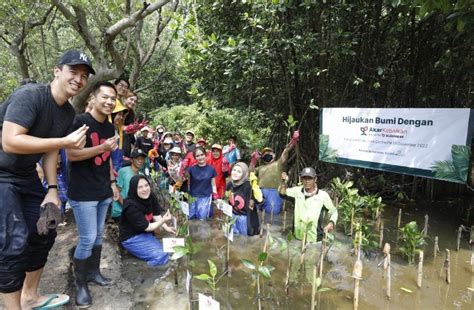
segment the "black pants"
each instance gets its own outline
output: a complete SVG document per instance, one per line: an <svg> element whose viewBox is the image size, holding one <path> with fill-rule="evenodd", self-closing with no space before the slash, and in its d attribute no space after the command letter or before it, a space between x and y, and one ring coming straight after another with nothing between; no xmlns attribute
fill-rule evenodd
<svg viewBox="0 0 474 310"><path fill-rule="evenodd" d="M36 226L40 213L40 205L43 200L45 195L45 191L38 178L16 184L8 183L0 183L0 293L11 293L21 289L25 278L25 272L31 272L42 268L46 263L48 254L54 243L56 235L56 231L51 232L45 236L38 235Z"/></svg>

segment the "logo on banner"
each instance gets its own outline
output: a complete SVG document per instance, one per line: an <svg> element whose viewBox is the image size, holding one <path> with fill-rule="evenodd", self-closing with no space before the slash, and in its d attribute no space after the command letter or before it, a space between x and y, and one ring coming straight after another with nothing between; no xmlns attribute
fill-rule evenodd
<svg viewBox="0 0 474 310"><path fill-rule="evenodd" d="M367 136L366 131L368 130L368 126L364 126L366 127L361 127L360 129L362 137L363 136Z"/></svg>

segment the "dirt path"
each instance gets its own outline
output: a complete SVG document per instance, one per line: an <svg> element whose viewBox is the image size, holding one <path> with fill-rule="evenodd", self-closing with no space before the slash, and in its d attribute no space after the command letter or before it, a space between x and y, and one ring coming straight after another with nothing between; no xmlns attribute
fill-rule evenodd
<svg viewBox="0 0 474 310"><path fill-rule="evenodd" d="M122 278L122 264L120 252L116 240L116 225L107 224L105 231L101 263L101 270L105 277L111 278L114 282L112 286L108 288L104 288L96 285L88 285L93 299L93 306L88 309L112 309L117 310L128 309L132 309L132 295L133 289L130 282ZM69 222L66 226L58 227L58 236L48 258L40 284L40 292L45 294L52 293L61 293L68 294L71 298L70 304L61 308L63 309L77 309L74 303L74 286L71 262L69 255L69 250L76 245L77 237L75 224L72 219L72 215L69 215ZM0 298L0 309L4 309L2 300Z"/></svg>

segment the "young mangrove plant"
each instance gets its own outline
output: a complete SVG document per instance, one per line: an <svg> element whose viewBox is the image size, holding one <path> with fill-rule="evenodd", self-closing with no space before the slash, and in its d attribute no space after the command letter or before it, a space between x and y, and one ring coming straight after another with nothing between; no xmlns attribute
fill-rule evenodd
<svg viewBox="0 0 474 310"><path fill-rule="evenodd" d="M294 238L294 234L290 231L287 236L286 239L280 237L276 237L280 245L280 252L282 253L286 251L287 257L287 262L286 275L284 284L284 288L286 296L290 295L289 294L290 278L291 262L290 249L289 244Z"/></svg>
<svg viewBox="0 0 474 310"><path fill-rule="evenodd" d="M384 210L385 205L382 201L382 197L375 195L366 195L368 196L363 196L363 200L364 208L370 215L373 220L377 220L380 217Z"/></svg>
<svg viewBox="0 0 474 310"><path fill-rule="evenodd" d="M258 304L258 309L261 310L261 301L262 297L261 294L260 281L260 277L262 276L267 279L271 279L271 272L275 270L274 266L265 265L265 261L267 260L268 254L267 252L260 252L257 258L258 263L256 265L251 261L247 259L241 259L242 264L247 268L251 270L252 276L256 281L257 285L257 296L256 296Z"/></svg>
<svg viewBox="0 0 474 310"><path fill-rule="evenodd" d="M413 264L414 260L416 254L420 249L426 242L421 231L419 231L416 221L412 221L407 224L402 228L400 230L400 241L401 243L400 250L407 258L409 264Z"/></svg>
<svg viewBox="0 0 474 310"><path fill-rule="evenodd" d="M365 225L361 218L355 225L355 236L358 236L358 234L361 234L360 238L357 238L357 237L353 239L353 243L354 249L358 249L359 247L359 239L361 243L360 248L364 251L369 251L378 248L378 240L376 240L376 236L371 232L373 231L372 227L366 224ZM356 253L357 255L357 250Z"/></svg>
<svg viewBox="0 0 474 310"><path fill-rule="evenodd" d="M209 274L204 273L194 277L195 278L199 280L205 281L208 285L212 292L213 299L216 299L215 294L218 289L216 287L217 283L220 279L222 277L220 277L216 279L217 272L217 268L214 262L210 260L208 260L209 270Z"/></svg>
<svg viewBox="0 0 474 310"><path fill-rule="evenodd" d="M171 259L176 261L182 257L186 257L186 268L187 272L192 279L192 269L195 264L192 259L193 255L197 254L201 250L200 246L193 243L191 237L187 236L185 240L185 246L177 246L173 247L174 251L175 251L171 257ZM192 281L190 280L189 282L188 301L190 309L191 309L192 293ZM177 284L177 271L175 271L175 284ZM177 268L174 269L177 270Z"/></svg>

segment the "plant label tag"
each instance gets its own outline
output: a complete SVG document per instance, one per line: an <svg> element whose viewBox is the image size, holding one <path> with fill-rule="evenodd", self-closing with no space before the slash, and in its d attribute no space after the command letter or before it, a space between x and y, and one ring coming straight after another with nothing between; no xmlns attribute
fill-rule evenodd
<svg viewBox="0 0 474 310"><path fill-rule="evenodd" d="M224 214L230 217L232 217L232 206L224 201L225 200L219 199L217 205L218 209L222 210Z"/></svg>
<svg viewBox="0 0 474 310"><path fill-rule="evenodd" d="M173 247L178 246L185 246L185 239L183 238L164 238L162 239L163 243L163 251L166 253L173 253L175 252L173 248Z"/></svg>
<svg viewBox="0 0 474 310"><path fill-rule="evenodd" d="M233 242L233 237L234 233L233 233L234 231L232 226L229 232L228 225L230 224L226 223L223 226L224 236L229 239L229 241Z"/></svg>
<svg viewBox="0 0 474 310"><path fill-rule="evenodd" d="M220 310L220 306L219 302L218 302L212 298L203 294L200 293L198 294L199 298L199 310Z"/></svg>
<svg viewBox="0 0 474 310"><path fill-rule="evenodd" d="M190 286L192 278L191 274L187 269L186 274L186 291L188 296L189 296L190 290Z"/></svg>
<svg viewBox="0 0 474 310"><path fill-rule="evenodd" d="M171 195L174 191L174 189L172 185L169 185L169 186L168 190Z"/></svg>
<svg viewBox="0 0 474 310"><path fill-rule="evenodd" d="M183 213L187 216L189 216L189 205L188 203L184 201L180 201L180 206Z"/></svg>

